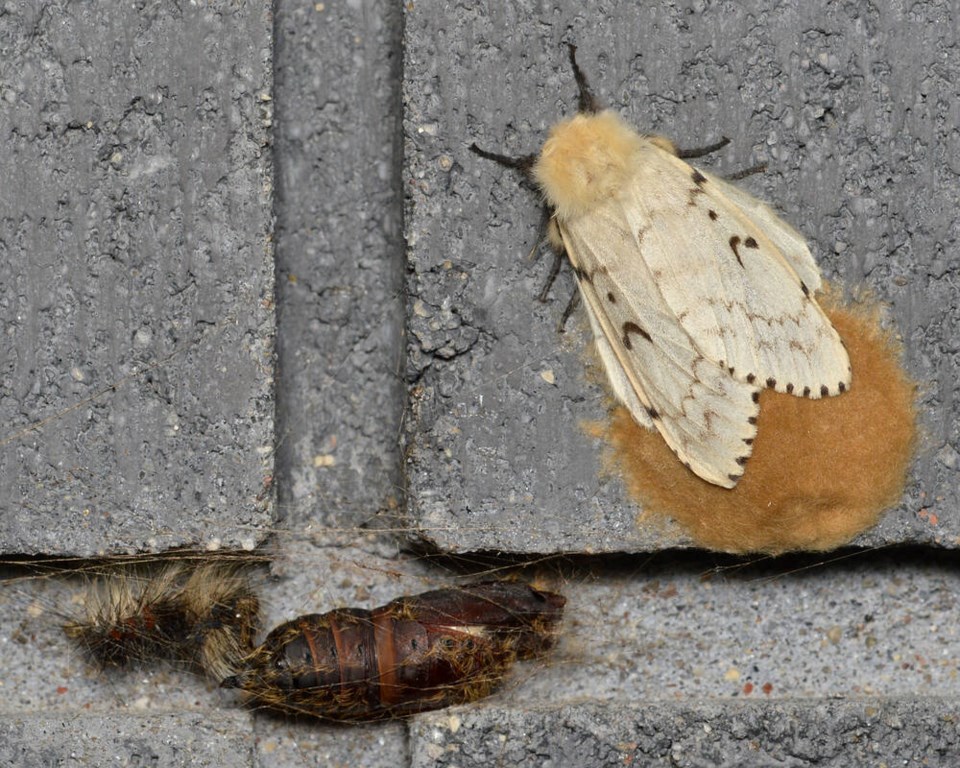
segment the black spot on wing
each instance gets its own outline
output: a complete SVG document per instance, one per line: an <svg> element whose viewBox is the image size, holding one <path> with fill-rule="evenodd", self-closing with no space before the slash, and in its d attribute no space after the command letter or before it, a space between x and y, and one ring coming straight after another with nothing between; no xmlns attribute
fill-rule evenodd
<svg viewBox="0 0 960 768"><path fill-rule="evenodd" d="M729 245L741 267L744 267L743 262L739 253L738 247L741 241L740 237L736 235L732 235L729 240Z"/></svg>
<svg viewBox="0 0 960 768"><path fill-rule="evenodd" d="M756 416L752 416L747 418L747 420L749 424L754 425L757 423L757 418Z"/></svg>
<svg viewBox="0 0 960 768"><path fill-rule="evenodd" d="M704 194L703 186L707 180L703 174L694 168L691 174L691 178L695 185L694 187L688 190L688 206L695 206L696 204L695 199L697 195Z"/></svg>
<svg viewBox="0 0 960 768"><path fill-rule="evenodd" d="M756 391L752 393L752 400L754 403L758 403L760 398L760 395L758 391Z"/></svg>
<svg viewBox="0 0 960 768"><path fill-rule="evenodd" d="M614 304L616 303L616 299L615 295L611 292L608 291L606 296L609 302Z"/></svg>
<svg viewBox="0 0 960 768"><path fill-rule="evenodd" d="M829 394L829 390L827 386L825 385L821 385L820 390L821 397L827 397Z"/></svg>
<svg viewBox="0 0 960 768"><path fill-rule="evenodd" d="M735 483L743 476L742 473L740 474L728 474L728 479Z"/></svg>
<svg viewBox="0 0 960 768"><path fill-rule="evenodd" d="M754 441L754 438L743 438L743 442L748 445L752 445Z"/></svg>
<svg viewBox="0 0 960 768"><path fill-rule="evenodd" d="M711 210L708 210L708 215L710 219L716 221L718 217L718 214L713 209L709 209Z"/></svg>
<svg viewBox="0 0 960 768"><path fill-rule="evenodd" d="M744 243L745 247L755 249L759 247L757 241L752 237L747 237Z"/></svg>
<svg viewBox="0 0 960 768"><path fill-rule="evenodd" d="M794 384L789 382L786 386L785 390L788 394L792 394L794 390Z"/></svg>
<svg viewBox="0 0 960 768"><path fill-rule="evenodd" d="M656 420L660 419L660 415L656 408L648 407L647 412L651 419Z"/></svg>
<svg viewBox="0 0 960 768"><path fill-rule="evenodd" d="M800 285L801 289L805 296L809 298L810 292L808 286L802 281L801 280Z"/></svg>
<svg viewBox="0 0 960 768"><path fill-rule="evenodd" d="M749 456L741 456L736 459L736 463L741 466L745 466L749 458Z"/></svg>
<svg viewBox="0 0 960 768"><path fill-rule="evenodd" d="M811 391L810 387L806 386L808 387L804 387L802 395L804 396L802 397L809 397L811 392Z"/></svg>
<svg viewBox="0 0 960 768"><path fill-rule="evenodd" d="M773 389L777 388L776 387L776 379L771 377L766 380L766 387Z"/></svg>
<svg viewBox="0 0 960 768"><path fill-rule="evenodd" d="M649 333L645 331L642 327L631 321L627 321L622 325L623 341L624 346L628 349L632 349L632 343L630 339L631 334L639 335L649 342L652 342L652 338Z"/></svg>
<svg viewBox="0 0 960 768"><path fill-rule="evenodd" d="M754 383L756 378L755 374L751 373L746 376L746 381L749 385Z"/></svg>
<svg viewBox="0 0 960 768"><path fill-rule="evenodd" d="M846 391L846 384L842 381L838 383L838 388L840 393L842 393Z"/></svg>

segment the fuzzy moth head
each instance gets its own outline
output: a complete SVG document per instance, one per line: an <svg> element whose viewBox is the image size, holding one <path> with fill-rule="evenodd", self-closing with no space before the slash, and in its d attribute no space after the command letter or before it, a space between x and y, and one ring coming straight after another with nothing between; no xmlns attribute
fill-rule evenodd
<svg viewBox="0 0 960 768"><path fill-rule="evenodd" d="M534 165L532 174L560 221L584 215L613 196L623 188L631 172L631 159L642 141L640 136L614 112L607 110L594 114L578 114L555 125Z"/></svg>

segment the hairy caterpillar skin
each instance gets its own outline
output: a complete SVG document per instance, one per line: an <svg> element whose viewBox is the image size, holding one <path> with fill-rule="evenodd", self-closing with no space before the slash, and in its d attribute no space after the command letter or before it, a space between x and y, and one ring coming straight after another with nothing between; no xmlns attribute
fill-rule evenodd
<svg viewBox="0 0 960 768"><path fill-rule="evenodd" d="M568 256L590 319L600 356L614 393L640 425L658 431L683 464L707 482L733 489L751 456L762 388L813 399L841 394L851 386L850 362L842 341L812 295L822 286L819 271L802 237L762 203L727 182L686 164L669 140L639 134L611 110L600 111L575 60L575 47L570 45L570 58L580 90L580 113L554 126L539 155L514 159L472 148L480 155L523 171L540 186L551 214L548 236L553 247Z"/></svg>
<svg viewBox="0 0 960 768"><path fill-rule="evenodd" d="M242 571L235 564L214 562L195 566L175 561L152 573L139 568L123 568L92 583L85 598L86 616L66 622L64 632L79 645L94 662L103 667L165 659L185 663L217 680L233 673L241 660L251 652L258 625L259 601Z"/></svg>
<svg viewBox="0 0 960 768"><path fill-rule="evenodd" d="M545 652L552 645L565 602L563 596L537 590L523 583L491 581L399 598L374 610L343 608L326 613L303 616L278 626L246 661L242 672L221 682L224 687L241 688L255 703L280 712L345 721L362 721L398 717L482 698L493 691L515 659L527 659Z"/></svg>

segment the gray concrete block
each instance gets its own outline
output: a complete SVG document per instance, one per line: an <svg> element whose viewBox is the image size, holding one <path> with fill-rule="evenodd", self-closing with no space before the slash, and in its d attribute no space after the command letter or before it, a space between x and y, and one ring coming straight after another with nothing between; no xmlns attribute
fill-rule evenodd
<svg viewBox="0 0 960 768"><path fill-rule="evenodd" d="M265 717L257 719L255 724L256 744L256 765L265 768L299 768L333 766L373 768L401 768L410 764L406 722L397 721L366 726L346 726L305 721L300 722Z"/></svg>
<svg viewBox="0 0 960 768"><path fill-rule="evenodd" d="M399 239L399 96L400 8L392 3L311 4L277 3L277 111L284 127L277 134L279 306L287 344L281 345L277 477L285 517L276 540L279 579L262 582L266 629L295 615L346 605L378 605L405 591L414 592L444 584L443 574L396 585L397 543L356 532L360 523L391 503L389 497L397 493L399 459L396 438L405 392L399 375L403 305L400 288L403 249ZM405 724L395 722L361 730L244 712L238 698L208 682L164 665L148 665L128 671L95 669L62 635L63 614L78 613L83 579L31 578L16 570L4 572L0 601L0 689L10 693L0 711L27 714L41 726L49 712L94 712L111 728L132 710L154 718L158 733L169 711L186 712L199 706L240 718L245 731L237 741L257 740L255 765L403 765L408 762ZM376 556L344 546L330 547L331 537L376 551ZM185 67L206 54L199 49L183 55ZM62 732L63 753L75 742L70 731ZM199 360L197 372L211 377L215 370ZM220 765L245 764L224 756ZM22 737L31 743L33 731L27 726Z"/></svg>
<svg viewBox="0 0 960 768"><path fill-rule="evenodd" d="M253 736L249 726L249 715L241 713L171 713L160 715L116 715L108 716L71 713L35 715L25 714L0 716L0 764L22 768L73 765L93 768L99 766L192 766L196 767L253 766L254 751Z"/></svg>
<svg viewBox="0 0 960 768"><path fill-rule="evenodd" d="M903 503L856 543L865 547L908 540L952 547L959 541L956 390L960 372L956 210L960 193L948 170L956 165L952 82L960 73L960 51L945 7L815 6L793 1L773 12L767 3L640 4L611 0L584 10L576 3L518 4L484 10L426 0L408 14L406 27L405 116L409 318L408 349L411 407L406 430L410 513L418 534L444 550L575 551L641 550L688 544L679 531L639 527L619 480L600 472L601 443L584 432L584 423L603 419L610 401L600 371L585 372L591 335L581 308L559 336L555 327L574 284L562 274L545 305L535 301L548 269L548 258L531 265L525 255L536 244L538 198L511 173L468 152L470 142L515 156L537 151L552 123L576 110L576 90L561 42L577 42L580 61L599 97L640 129L667 134L682 146L701 146L726 134L734 142L712 161L722 174L766 161L770 170L743 183L750 192L773 202L808 238L826 277L852 289L866 288L889 307L889 320L905 342L905 366L920 384L922 447Z"/></svg>
<svg viewBox="0 0 960 768"><path fill-rule="evenodd" d="M253 546L273 517L268 481L273 471L273 348L272 173L269 146L271 74L271 17L261 5L215 2L183 7L57 3L8 3L0 15L0 46L5 51L0 114L0 176L5 180L0 202L0 421L0 551L87 554L192 545Z"/></svg>
<svg viewBox="0 0 960 768"><path fill-rule="evenodd" d="M948 703L937 699L869 699L755 702L706 701L696 702L653 701L603 706L584 704L546 710L474 710L463 708L419 717L411 728L412 767L427 768L503 765L558 768L588 766L666 766L688 768L727 766L740 768L876 766L918 764L943 767L956 765L960 749L955 713Z"/></svg>

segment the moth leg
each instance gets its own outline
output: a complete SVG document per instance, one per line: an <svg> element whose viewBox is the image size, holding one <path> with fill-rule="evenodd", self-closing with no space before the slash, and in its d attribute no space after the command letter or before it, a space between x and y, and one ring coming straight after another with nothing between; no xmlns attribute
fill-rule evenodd
<svg viewBox="0 0 960 768"><path fill-rule="evenodd" d="M527 256L528 261L539 257L538 248L548 236L548 228L551 216L550 209L544 206L541 211L541 215L537 230L537 234L535 242Z"/></svg>
<svg viewBox="0 0 960 768"><path fill-rule="evenodd" d="M559 272L564 254L561 238L555 222L552 218L552 210L545 205L542 211L536 239L528 257L532 257L545 237L550 244L555 255L554 261L547 279L538 297L539 302L546 302L548 294ZM513 157L487 151L480 148L475 143L470 145L470 150L482 158L491 160L503 166L520 171L526 179L532 180L532 169L537 157L536 155Z"/></svg>
<svg viewBox="0 0 960 768"><path fill-rule="evenodd" d="M677 148L671 140L663 136L652 134L645 137L653 144L662 150L674 156L678 156L678 152Z"/></svg>
<svg viewBox="0 0 960 768"><path fill-rule="evenodd" d="M545 208L545 212L549 217L546 238L550 245L554 255L554 259L546 281L538 297L539 302L546 302L548 294L558 275L566 254L566 250L559 230L550 210ZM557 332L563 333L567 321L580 303L580 294L579 287L575 286L574 290L557 326Z"/></svg>
<svg viewBox="0 0 960 768"><path fill-rule="evenodd" d="M548 207L543 210L548 217L546 238L554 251L558 252L561 256L566 254L564 243L552 211Z"/></svg>
<svg viewBox="0 0 960 768"><path fill-rule="evenodd" d="M730 139L726 137L722 137L719 141L709 145L697 148L683 149L676 149L675 153L678 158L683 159L699 158L717 151L721 149L730 143Z"/></svg>
<svg viewBox="0 0 960 768"><path fill-rule="evenodd" d="M568 43L569 55L570 62L579 92L578 105L578 112L588 114L595 114L601 111L601 107L599 102L595 97L590 89L585 76L578 64L576 60L576 56L577 46Z"/></svg>
<svg viewBox="0 0 960 768"><path fill-rule="evenodd" d="M669 140L656 136L650 137L651 141L667 151L671 152L681 159L689 159L701 157L716 151L727 145L731 141L726 137L722 137L720 141L704 147L689 149L676 149ZM766 172L767 167L766 163L761 163L723 177L726 181L736 181L758 173Z"/></svg>
<svg viewBox="0 0 960 768"><path fill-rule="evenodd" d="M688 149L677 149L668 140L661 137L649 137L653 142L665 150L670 151L681 159L689 159L701 157L716 151L726 146L731 140L723 136L720 141L704 147ZM723 177L727 181L736 181L758 173L766 172L767 167L766 163L761 163Z"/></svg>
<svg viewBox="0 0 960 768"><path fill-rule="evenodd" d="M547 302L547 296L558 275L566 252L559 230L549 208L545 207L543 211L544 215L544 220L546 224L546 238L549 243L554 254L554 260L547 278L537 299L542 303Z"/></svg>
<svg viewBox="0 0 960 768"><path fill-rule="evenodd" d="M550 271L538 297L538 301L545 304L549 292L553 285L559 273L563 260L563 253L558 251L554 250L554 259Z"/></svg>
<svg viewBox="0 0 960 768"><path fill-rule="evenodd" d="M557 326L557 331L564 334L566 322L580 304L581 298L579 287L575 287L574 290Z"/></svg>
<svg viewBox="0 0 960 768"><path fill-rule="evenodd" d="M765 172L767 169L767 163L761 163L753 166L723 177L726 181L737 181L752 175Z"/></svg>

